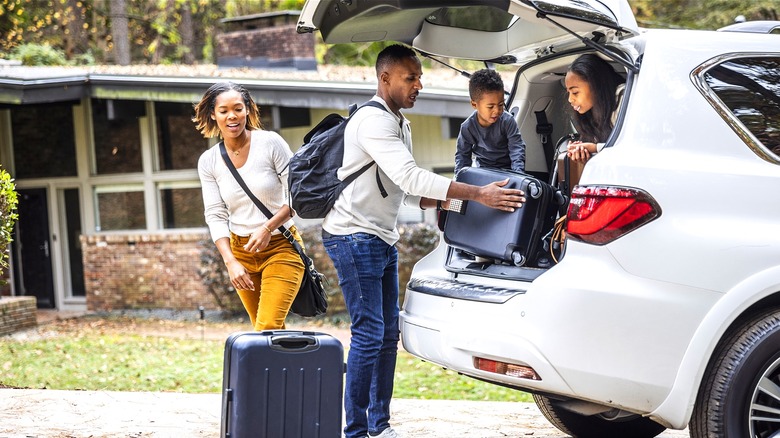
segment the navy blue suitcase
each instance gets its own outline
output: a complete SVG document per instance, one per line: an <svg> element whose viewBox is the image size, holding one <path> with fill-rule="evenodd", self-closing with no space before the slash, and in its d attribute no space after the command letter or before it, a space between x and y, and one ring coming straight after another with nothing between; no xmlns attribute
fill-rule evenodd
<svg viewBox="0 0 780 438"><path fill-rule="evenodd" d="M527 174L506 170L478 167L468 167L457 174L456 181L480 186L509 178L509 183L503 187L524 190L526 203L511 213L487 207L475 201L465 202L460 212L448 211L443 233L444 241L452 247L474 255L507 262L517 266L522 266L536 257L536 253L542 243L542 233L549 224L551 209L551 201L554 197L554 189L547 183Z"/></svg>
<svg viewBox="0 0 780 438"><path fill-rule="evenodd" d="M221 432L222 438L341 438L344 361L344 350L339 340L325 333L287 330L270 330L259 332L242 332L231 334L226 340L224 356Z"/></svg>

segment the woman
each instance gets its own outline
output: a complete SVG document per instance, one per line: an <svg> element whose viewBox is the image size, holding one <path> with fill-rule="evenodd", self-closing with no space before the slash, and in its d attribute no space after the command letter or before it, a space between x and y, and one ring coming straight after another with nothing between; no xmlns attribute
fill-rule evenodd
<svg viewBox="0 0 780 438"><path fill-rule="evenodd" d="M276 228L284 225L289 228L298 242L303 243L291 219L292 211L286 203L287 174L286 165L292 153L287 143L276 133L262 129L258 108L248 91L243 86L230 82L221 82L210 87L196 105L193 119L198 129L207 139L219 135L223 141L230 159L253 193L275 215L269 219L261 212L239 185L224 162L217 144L201 154L198 165L204 203L205 217L212 237L228 270L231 282L237 291L255 330L285 329L285 319L305 273L303 262L290 243Z"/></svg>
<svg viewBox="0 0 780 438"><path fill-rule="evenodd" d="M573 161L583 163L603 148L605 142L613 129L625 86L623 79L606 61L594 54L585 54L577 58L570 66L565 78L565 85L569 95L568 100L574 111L574 122L579 134L579 141L569 142L567 154Z"/></svg>

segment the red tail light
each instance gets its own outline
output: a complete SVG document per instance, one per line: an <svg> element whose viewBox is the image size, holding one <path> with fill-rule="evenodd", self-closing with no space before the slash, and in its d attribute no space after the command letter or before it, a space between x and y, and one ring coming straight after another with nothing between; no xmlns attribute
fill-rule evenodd
<svg viewBox="0 0 780 438"><path fill-rule="evenodd" d="M477 357L473 357L474 368L489 372L506 375L508 376L533 380L542 380L535 370L529 366L508 363Z"/></svg>
<svg viewBox="0 0 780 438"><path fill-rule="evenodd" d="M567 236L597 245L604 245L659 217L661 213L660 205L647 193L638 189L621 187L601 186L577 186L573 192L567 215Z"/></svg>

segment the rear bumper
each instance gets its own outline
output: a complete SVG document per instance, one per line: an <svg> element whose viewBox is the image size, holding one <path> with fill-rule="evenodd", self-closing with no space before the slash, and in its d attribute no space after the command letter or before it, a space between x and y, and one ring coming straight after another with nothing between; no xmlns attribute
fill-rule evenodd
<svg viewBox="0 0 780 438"><path fill-rule="evenodd" d="M582 245L567 255L565 261L530 283L459 276L455 279L427 260L413 275L414 279L450 278L439 282L451 285L449 290L442 286L431 286L435 291L415 287L421 282L410 281L401 315L401 337L404 348L415 356L463 374L528 391L552 394L614 407L641 414L650 414L665 400L674 384L681 361L701 320L721 294L631 275L616 262L605 247ZM475 356L533 368L542 380L530 380L477 370L474 365ZM502 287L515 292L502 301L485 299L482 292L460 295L454 290L469 281L480 284L492 295Z"/></svg>
<svg viewBox="0 0 780 438"><path fill-rule="evenodd" d="M538 348L518 333L499 328L503 321L517 321L517 317L498 316L506 311L505 307L515 307L505 302L501 303L458 299L417 292L412 289L407 289L405 306L401 314L401 338L405 350L420 358L466 375L483 379L528 391L539 391L570 394L571 390ZM474 357L498 360L533 368L542 380L523 379L477 370L474 365ZM516 294L510 301L522 300L522 294ZM522 323L512 329L522 331ZM414 309L429 309L417 314ZM484 319L490 316L490 323L486 325Z"/></svg>

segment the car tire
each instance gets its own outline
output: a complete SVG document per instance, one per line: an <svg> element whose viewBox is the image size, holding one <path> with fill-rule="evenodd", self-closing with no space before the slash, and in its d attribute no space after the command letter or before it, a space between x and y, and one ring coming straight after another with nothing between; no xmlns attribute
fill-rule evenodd
<svg viewBox="0 0 780 438"><path fill-rule="evenodd" d="M778 436L780 429L780 399L780 314L780 309L773 309L749 318L720 343L706 371L700 387L690 424L691 438L749 436L753 437Z"/></svg>
<svg viewBox="0 0 780 438"><path fill-rule="evenodd" d="M547 420L564 433L577 438L654 438L666 429L663 425L642 416L634 415L617 419L609 419L602 415L582 415L567 409L554 399L541 395L534 394L533 397L538 407Z"/></svg>

